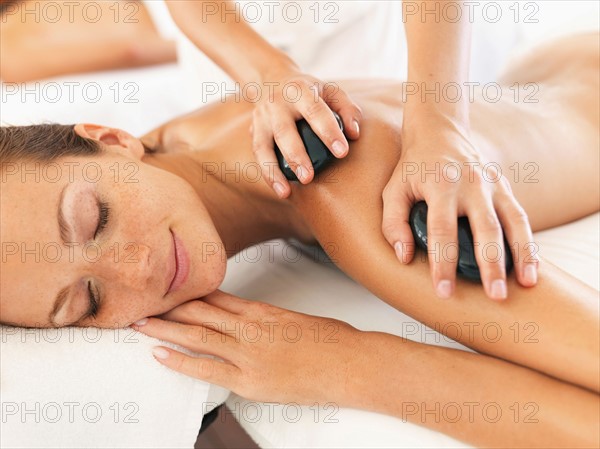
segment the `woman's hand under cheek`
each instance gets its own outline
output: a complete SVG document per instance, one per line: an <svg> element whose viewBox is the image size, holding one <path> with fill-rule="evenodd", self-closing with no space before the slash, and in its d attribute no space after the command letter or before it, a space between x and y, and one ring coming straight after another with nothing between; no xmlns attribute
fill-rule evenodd
<svg viewBox="0 0 600 449"><path fill-rule="evenodd" d="M223 360L203 357L192 357L169 348L156 347L154 353L159 362L186 375L223 386L250 400L286 402L309 404L316 402L334 402L342 407L352 392L347 391L353 373L365 352L361 347L361 332L344 322L293 312L263 303L249 301L218 291L200 300L187 302L164 315L165 319L151 318L139 322L133 327L144 334L180 345L198 353L214 355Z"/></svg>

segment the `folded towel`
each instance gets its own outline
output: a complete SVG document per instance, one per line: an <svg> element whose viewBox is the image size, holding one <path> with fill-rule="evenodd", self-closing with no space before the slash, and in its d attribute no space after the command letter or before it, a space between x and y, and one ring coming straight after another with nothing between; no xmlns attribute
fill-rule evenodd
<svg viewBox="0 0 600 449"><path fill-rule="evenodd" d="M113 330L90 328L34 329L15 328L3 326L0 330L0 395L1 416L0 447L21 448L79 448L83 447L162 448L190 448L194 445L204 414L226 399L228 392L211 386L168 369L153 359L150 349L160 342L128 328Z"/></svg>

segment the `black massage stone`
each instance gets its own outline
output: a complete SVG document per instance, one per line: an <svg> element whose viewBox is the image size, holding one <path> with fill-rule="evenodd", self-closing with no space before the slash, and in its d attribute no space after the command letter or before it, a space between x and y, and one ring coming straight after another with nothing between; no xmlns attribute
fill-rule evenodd
<svg viewBox="0 0 600 449"><path fill-rule="evenodd" d="M298 132L305 147L312 164L316 176L325 169L335 158L324 143L320 139L317 135L311 128L305 118L296 122ZM276 143L274 147L280 169L288 180L293 181L298 181L296 175L287 162ZM342 121L340 117L337 113L333 112L342 132L344 129Z"/></svg>
<svg viewBox="0 0 600 449"><path fill-rule="evenodd" d="M477 282L481 282L480 272L475 258L473 238L469 222L467 217L458 217L458 233L459 251L457 267L457 274L464 278ZM410 214L409 223L417 246L427 251L427 217L428 207L424 200L415 204L412 209ZM507 275L513 269L513 258L506 238L504 238L504 251L506 271Z"/></svg>

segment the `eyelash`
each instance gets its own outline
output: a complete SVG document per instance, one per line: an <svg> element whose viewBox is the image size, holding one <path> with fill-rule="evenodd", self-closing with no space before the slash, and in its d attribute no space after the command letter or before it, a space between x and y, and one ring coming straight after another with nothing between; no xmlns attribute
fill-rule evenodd
<svg viewBox="0 0 600 449"><path fill-rule="evenodd" d="M94 235L94 239L105 229L108 223L110 213L110 209L107 203L103 202L99 202L98 206L99 210L99 218L97 228Z"/></svg>
<svg viewBox="0 0 600 449"><path fill-rule="evenodd" d="M91 281L88 281L88 290L89 294L90 306L87 315L88 317L95 318L98 312L99 306L98 302L99 302L92 288L92 284Z"/></svg>
<svg viewBox="0 0 600 449"><path fill-rule="evenodd" d="M94 240L105 229L108 223L110 213L110 209L107 203L103 202L98 202L99 214L99 218L97 228L94 234ZM87 315L88 317L95 318L98 312L99 306L99 299L92 289L92 284L90 280L88 283L89 300L90 306Z"/></svg>

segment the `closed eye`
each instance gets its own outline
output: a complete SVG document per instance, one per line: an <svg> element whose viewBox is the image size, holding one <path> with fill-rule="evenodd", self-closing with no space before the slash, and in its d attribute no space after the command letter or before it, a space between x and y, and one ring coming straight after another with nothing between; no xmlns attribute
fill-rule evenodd
<svg viewBox="0 0 600 449"><path fill-rule="evenodd" d="M110 208L106 202L98 201L98 221L94 235L94 240L98 237L106 227L108 224L110 212ZM92 280L88 281L89 305L88 312L86 313L86 317L95 318L98 312L100 299L97 289L93 288Z"/></svg>
<svg viewBox="0 0 600 449"><path fill-rule="evenodd" d="M93 288L92 282L88 280L88 285L89 301L90 305L87 314L86 312L86 317L95 318L98 312L99 306L99 296L97 292Z"/></svg>
<svg viewBox="0 0 600 449"><path fill-rule="evenodd" d="M98 223L94 235L95 240L101 232L105 229L109 221L110 209L106 202L98 201L99 216Z"/></svg>

